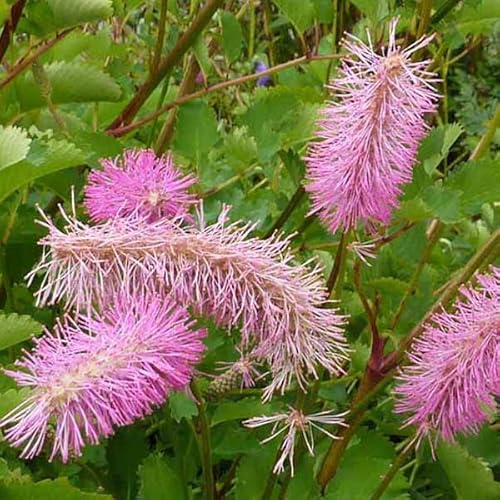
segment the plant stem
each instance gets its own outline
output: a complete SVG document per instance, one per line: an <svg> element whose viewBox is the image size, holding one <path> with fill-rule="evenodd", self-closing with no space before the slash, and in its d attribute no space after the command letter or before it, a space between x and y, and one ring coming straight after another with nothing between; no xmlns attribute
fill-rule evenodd
<svg viewBox="0 0 500 500"><path fill-rule="evenodd" d="M379 500L399 470L404 464L408 456L414 447L414 443L409 443L396 458L388 471L383 478L381 482L369 500Z"/></svg>
<svg viewBox="0 0 500 500"><path fill-rule="evenodd" d="M347 242L349 238L349 231L344 231L341 235L334 261L333 266L327 281L327 287L328 297L331 296L342 270L346 254L346 250Z"/></svg>
<svg viewBox="0 0 500 500"><path fill-rule="evenodd" d="M287 205L284 210L276 221L270 229L266 233L263 238L268 238L274 234L277 231L282 228L285 223L288 219L291 214L295 209L305 195L305 191L304 186L300 185L295 192Z"/></svg>
<svg viewBox="0 0 500 500"><path fill-rule="evenodd" d="M9 17L6 22L3 29L2 33L0 37L0 62L2 61L9 46L12 37L16 29L26 3L26 0L18 0L11 8Z"/></svg>
<svg viewBox="0 0 500 500"><path fill-rule="evenodd" d="M53 39L40 45L31 56L24 55L10 70L5 77L0 83L0 90L7 85L16 77L35 62L39 57L60 41L66 37L69 33L73 31L73 27L60 33Z"/></svg>
<svg viewBox="0 0 500 500"><path fill-rule="evenodd" d="M452 10L454 6L458 4L461 0L446 0L434 14L431 19L431 25L437 24L440 21Z"/></svg>
<svg viewBox="0 0 500 500"><path fill-rule="evenodd" d="M477 159L481 157L487 151L492 140L495 134L496 130L500 125L500 103L496 108L495 113L493 117L488 124L485 134L481 138L479 142L476 146L471 156L471 160Z"/></svg>
<svg viewBox="0 0 500 500"><path fill-rule="evenodd" d="M154 52L153 59L151 67L151 73L155 73L157 70L161 59L161 55L163 48L165 36L166 28L166 19L168 8L168 0L161 0L160 14L158 26L158 32Z"/></svg>
<svg viewBox="0 0 500 500"><path fill-rule="evenodd" d="M431 16L432 4L432 0L422 0L422 6L419 14L420 20L418 27L417 34L417 39L423 36L426 32L428 28Z"/></svg>
<svg viewBox="0 0 500 500"><path fill-rule="evenodd" d="M199 413L195 427L199 436L198 442L199 440L200 457L202 462L204 482L205 498L208 500L215 500L215 486L213 473L211 453L210 434L209 422L207 416L205 403L200 390L195 380L191 381L191 390L196 400Z"/></svg>
<svg viewBox="0 0 500 500"><path fill-rule="evenodd" d="M270 0L263 0L263 6L264 32L268 41L268 54L270 65L273 66L276 64L276 59L274 37L272 31L270 27L272 14L271 11Z"/></svg>
<svg viewBox="0 0 500 500"><path fill-rule="evenodd" d="M159 116L167 111L184 103L207 95L214 92L233 86L242 84L246 82L258 79L266 75L272 74L291 67L317 60L326 60L339 58L340 56L336 54L327 54L329 55L304 56L278 65L261 72L243 76L235 79L222 82L178 98L165 105L141 119L127 125L121 126L117 119L107 129L108 134L118 137L126 134L152 121Z"/></svg>
<svg viewBox="0 0 500 500"><path fill-rule="evenodd" d="M433 249L440 237L444 229L444 224L438 221L437 225L435 226L420 258L416 268L411 278L408 286L400 302L397 310L391 322L390 327L391 331L395 329L399 322L410 297L414 294L417 287L420 276L431 255Z"/></svg>
<svg viewBox="0 0 500 500"><path fill-rule="evenodd" d="M194 42L199 33L204 29L211 19L213 15L223 2L223 0L208 0L205 5L201 8L189 27L181 36L174 47L166 57L161 60L156 71L149 76L116 119L107 128L108 131L116 128L124 124L129 124L136 115L144 103L162 80L181 59Z"/></svg>

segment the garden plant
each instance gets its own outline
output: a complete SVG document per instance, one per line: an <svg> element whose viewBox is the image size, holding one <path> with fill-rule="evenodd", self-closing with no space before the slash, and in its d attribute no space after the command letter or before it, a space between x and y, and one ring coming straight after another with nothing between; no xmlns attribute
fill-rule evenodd
<svg viewBox="0 0 500 500"><path fill-rule="evenodd" d="M487 0L0 0L0 499L188 500L425 499L495 500L500 498L500 227L500 1Z"/></svg>

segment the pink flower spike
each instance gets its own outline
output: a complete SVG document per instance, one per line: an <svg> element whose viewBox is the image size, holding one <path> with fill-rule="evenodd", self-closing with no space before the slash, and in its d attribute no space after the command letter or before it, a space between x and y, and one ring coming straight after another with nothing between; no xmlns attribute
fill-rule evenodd
<svg viewBox="0 0 500 500"><path fill-rule="evenodd" d="M435 438L453 442L458 433L471 434L479 432L480 426L487 421L496 408L495 397L500 396L500 268L492 267L490 275L477 276L478 287L461 287L462 298L455 300L452 313L444 311L433 316L427 324L422 335L414 342L408 355L411 364L403 368L399 376L400 385L396 386L394 393L399 397L395 407L396 413L409 413L404 426L415 425L417 430L416 438L418 443L425 437L430 437L433 430L437 433Z"/></svg>
<svg viewBox="0 0 500 500"><path fill-rule="evenodd" d="M274 474L278 474L284 471L286 459L288 459L291 471L292 478L294 474L294 459L295 439L298 431L302 436L307 449L312 457L314 454L314 429L315 429L325 434L332 439L341 439L318 425L319 424L347 426L343 418L349 412L345 412L338 414L334 414L332 410L329 410L309 415L304 415L300 409L289 407L290 412L268 416L255 417L244 421L243 425L250 428L256 428L264 425L273 424L270 436L263 440L261 443L266 443L285 432L286 434L280 447L281 454L273 469Z"/></svg>
<svg viewBox="0 0 500 500"><path fill-rule="evenodd" d="M429 60L412 62L411 56L416 50L425 47L433 37L424 37L405 49L401 49L395 42L396 19L390 23L389 45L378 54L374 52L370 41L368 46L352 35L348 35L345 44L348 53L339 70L340 76L328 85L337 99L324 108L319 124L318 141L311 143L306 161L308 182L306 188L312 198L312 213L316 213L333 233L339 228L346 230L357 227L358 222L364 222L371 230L376 222L389 223L392 211L397 205L402 185L410 181L419 143L426 134L428 127L424 120L425 114L435 112L438 96L431 84L437 81L426 69Z"/></svg>
<svg viewBox="0 0 500 500"><path fill-rule="evenodd" d="M171 303L154 296L122 296L108 297L110 304L99 316L78 314L75 319L66 316L55 328L53 334L48 333L40 339L35 340L36 346L33 352L25 354L24 358L16 363L23 371L6 371L20 386L32 387L31 396L3 418L0 422L7 440L14 446L23 448L21 457L31 459L40 453L48 436L48 428L54 423L55 431L50 460L59 455L64 463L72 456L80 456L85 443L97 444L101 438L113 435L115 426L124 426L152 412L155 406L163 405L170 390L184 389L192 378L194 366L200 359L204 346L201 340L205 335L205 330L193 330L186 311Z"/></svg>
<svg viewBox="0 0 500 500"><path fill-rule="evenodd" d="M103 171L93 170L88 177L88 184L85 189L85 197L84 204L92 220L97 222L119 217L126 217L132 215L138 215L149 221L180 216L188 220L193 220L188 213L189 207L197 201L197 197L186 190L197 181L193 176L182 176L180 171L174 166L171 154L164 157L157 157L152 150L126 150L122 156L111 160L107 159L101 162L103 167Z"/></svg>

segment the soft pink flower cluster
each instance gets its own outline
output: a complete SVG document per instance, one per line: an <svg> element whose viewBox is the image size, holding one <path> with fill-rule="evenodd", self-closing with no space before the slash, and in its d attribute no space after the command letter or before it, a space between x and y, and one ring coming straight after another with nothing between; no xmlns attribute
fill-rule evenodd
<svg viewBox="0 0 500 500"><path fill-rule="evenodd" d="M125 425L143 416L165 401L169 390L185 388L201 355L204 330L193 330L187 320L186 306L197 315L212 317L221 327L240 329L242 362L237 366L244 384L253 384L257 372L251 363L268 364L272 379L264 393L264 398L269 399L275 391L283 391L295 378L305 390L307 378L318 377L318 365L334 374L342 373L348 350L342 331L344 319L331 307L325 307L327 295L320 269L292 263L288 240L275 237L265 240L252 237L253 224L227 223L227 209L223 210L217 222L206 226L201 207L195 224L187 209L194 200L186 191L193 179L180 176L170 159L158 159L150 151L128 152L120 161L104 162L104 171L91 174L85 202L90 215L98 223L90 226L60 210L67 226L61 230L42 213L48 235L40 241L44 248L41 264L30 273L30 282L44 273L37 295L38 305L48 305L64 300L67 311L75 310L75 320L67 316L54 332L38 342L36 349L19 363L27 372L9 372L19 383L33 388L33 394L0 422L9 441L24 448L23 456L31 458L40 452L52 421L56 426L51 458L58 454L66 461L71 454L79 455L85 442L96 443L101 436L110 436L115 425Z"/></svg>
<svg viewBox="0 0 500 500"><path fill-rule="evenodd" d="M410 413L405 425L416 425L418 441L436 431L436 438L453 441L458 433L476 433L494 412L496 407L495 398L500 396L500 268L491 268L491 275L481 275L477 277L478 287L461 287L462 298L456 301L451 312L444 312L434 315L427 325L422 336L415 341L409 354L410 364L403 369L399 379L401 383L394 391L399 397L396 407L398 413Z"/></svg>
<svg viewBox="0 0 500 500"><path fill-rule="evenodd" d="M379 55L374 51L370 38L368 46L352 35L347 35L345 46L348 52L340 68L341 77L334 80L329 86L338 100L329 104L323 111L318 136L321 140L311 144L306 160L308 167L306 174L309 182L305 187L311 196L313 204L312 212L318 215L333 233L339 228L346 230L355 227L360 220L370 228L377 222L389 223L392 210L397 206L402 184L410 181L419 143L428 129L423 116L435 110L438 97L431 84L437 80L425 69L430 61L412 61L412 55L428 44L432 37L424 37L403 50L396 44L395 32L397 20L393 20L390 25L389 44Z"/></svg>

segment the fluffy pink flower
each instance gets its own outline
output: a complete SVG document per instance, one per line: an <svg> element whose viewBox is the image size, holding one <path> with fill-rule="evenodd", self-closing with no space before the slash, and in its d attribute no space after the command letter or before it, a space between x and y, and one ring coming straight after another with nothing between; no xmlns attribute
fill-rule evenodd
<svg viewBox="0 0 500 500"><path fill-rule="evenodd" d="M85 206L92 220L97 221L102 221L116 217L126 217L133 214L141 216L150 221L178 216L190 218L187 211L192 204L198 199L187 191L188 187L195 183L196 179L191 176L182 176L180 171L174 167L171 155L164 157L157 157L152 150L129 150L124 152L123 156L115 159L102 161L103 171L94 170L90 173L88 179L88 184L85 189Z"/></svg>
<svg viewBox="0 0 500 500"><path fill-rule="evenodd" d="M461 289L462 298L456 301L452 312L443 312L432 317L421 337L415 341L409 354L410 364L403 369L399 378L401 383L394 391L400 397L395 407L398 413L411 413L404 425L416 425L418 441L436 430L436 438L453 441L457 433L469 434L478 432L481 425L486 422L496 406L494 396L500 396L500 268L492 268L492 275L478 276L479 287L475 289L469 286Z"/></svg>
<svg viewBox="0 0 500 500"><path fill-rule="evenodd" d="M285 436L280 447L280 455L273 469L274 474L278 474L284 471L286 459L288 459L291 470L292 478L294 474L294 452L297 433L301 434L307 449L312 457L314 454L314 429L318 430L332 439L339 439L339 438L317 424L338 425L348 427L343 418L347 413L334 414L332 410L328 410L313 414L308 415L304 415L300 409L289 407L290 412L273 415L252 418L243 422L246 427L252 428L256 428L264 425L273 424L270 436L263 440L262 443L266 443L272 440L279 435L286 432Z"/></svg>
<svg viewBox="0 0 500 500"><path fill-rule="evenodd" d="M21 386L31 387L32 391L29 397L0 421L6 438L13 446L24 447L20 457L32 458L40 453L48 436L49 426L56 425L50 460L59 454L65 463L71 455L79 456L85 443L97 444L101 438L113 434L115 426L127 425L151 412L155 406L163 404L170 390L185 389L193 374L193 366L199 361L204 348L201 338L206 334L203 330L193 331L186 311L154 296L132 297L127 294L113 298L107 297L111 304L98 315L77 315L74 320L68 317L56 326L54 332L36 340L36 348L16 363L23 371L5 371Z"/></svg>
<svg viewBox="0 0 500 500"><path fill-rule="evenodd" d="M401 192L401 185L410 181L419 143L426 133L427 127L423 114L435 111L438 96L432 87L433 75L425 70L430 61L413 62L411 58L415 52L428 44L432 37L422 38L403 50L395 42L396 19L390 23L389 45L379 54L375 53L370 40L368 45L350 34L345 44L348 54L343 61L340 70L341 77L333 81L329 87L335 94L337 101L331 103L324 109L318 136L322 140L311 144L307 158L307 190L311 196L313 204L312 212L317 214L333 233L339 228L347 229L355 227L359 220L371 227L376 220L386 224L390 221L392 211L398 204L398 196Z"/></svg>
<svg viewBox="0 0 500 500"><path fill-rule="evenodd" d="M213 318L220 325L229 328L241 328L242 350L258 362L266 361L271 368L273 380L266 392L266 399L276 390L284 390L294 378L305 388L307 375L316 377L318 363L333 374L341 373L348 351L342 329L344 318L333 308L324 306L327 297L322 274L318 268L312 269L306 265L293 265L287 241L274 238L262 240L250 236L254 226L240 223L226 224L224 211L217 223L205 227L202 218L199 226L183 226L181 222L163 219L150 223L131 218L111 221L91 227L67 216L68 226L62 232L47 219L44 223L50 233L40 242L45 246L41 264L31 274L31 280L39 270L45 273L37 297L39 304L51 304L66 298L68 307L86 308L99 301L109 287L153 290L170 294L180 303L192 306L195 313Z"/></svg>

